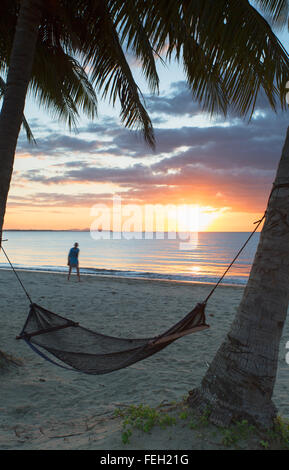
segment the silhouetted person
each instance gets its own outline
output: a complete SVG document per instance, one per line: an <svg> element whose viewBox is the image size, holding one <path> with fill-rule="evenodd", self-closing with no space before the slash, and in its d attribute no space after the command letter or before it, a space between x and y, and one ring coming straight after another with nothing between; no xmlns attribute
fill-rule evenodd
<svg viewBox="0 0 289 470"><path fill-rule="evenodd" d="M68 256L68 263L67 263L69 267L68 280L70 279L70 275L73 267L76 268L78 279L80 282L79 263L78 258L79 252L78 243L75 243L73 248L70 249Z"/></svg>

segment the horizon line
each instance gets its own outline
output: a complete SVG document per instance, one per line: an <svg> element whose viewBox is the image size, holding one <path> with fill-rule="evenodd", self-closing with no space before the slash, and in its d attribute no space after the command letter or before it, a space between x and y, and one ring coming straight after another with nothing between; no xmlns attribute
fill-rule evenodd
<svg viewBox="0 0 289 470"><path fill-rule="evenodd" d="M94 232L99 233L103 232L118 233L143 233L141 234L151 233L155 234L159 233L163 233L167 234L172 233L249 233L252 231L248 230L211 230L191 231L187 230L179 231L181 230L175 231L140 231L136 232L132 231L124 231L102 230L78 229L23 229L19 229L3 229L2 233L3 232L81 232L85 233ZM260 231L255 232L260 234Z"/></svg>

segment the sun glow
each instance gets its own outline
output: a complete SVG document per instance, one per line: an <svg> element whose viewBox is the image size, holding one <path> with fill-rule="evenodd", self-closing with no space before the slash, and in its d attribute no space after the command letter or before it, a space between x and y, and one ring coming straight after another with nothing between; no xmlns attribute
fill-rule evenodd
<svg viewBox="0 0 289 470"><path fill-rule="evenodd" d="M219 210L215 209L211 207L202 207L198 205L185 205L181 206L178 206L177 215L177 228L179 232L194 232L205 231L209 229L210 224L214 221L221 215Z"/></svg>

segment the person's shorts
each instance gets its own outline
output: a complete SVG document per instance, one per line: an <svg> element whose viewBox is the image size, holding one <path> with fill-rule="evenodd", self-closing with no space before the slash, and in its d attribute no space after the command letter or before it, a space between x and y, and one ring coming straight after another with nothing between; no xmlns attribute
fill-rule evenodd
<svg viewBox="0 0 289 470"><path fill-rule="evenodd" d="M78 267L78 261L70 261L69 264L70 267Z"/></svg>

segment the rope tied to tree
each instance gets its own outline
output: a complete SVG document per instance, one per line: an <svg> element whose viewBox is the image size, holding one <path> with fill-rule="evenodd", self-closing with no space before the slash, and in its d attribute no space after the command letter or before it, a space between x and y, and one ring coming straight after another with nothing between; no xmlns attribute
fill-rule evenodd
<svg viewBox="0 0 289 470"><path fill-rule="evenodd" d="M30 296L23 283L14 267L7 254L2 244L3 241L6 241L4 240L2 240L0 247L10 266L18 281L20 285L32 306L33 302Z"/></svg>
<svg viewBox="0 0 289 470"><path fill-rule="evenodd" d="M267 215L267 209L266 209L261 219L258 220L254 222L256 226L254 230L253 230L248 238L242 246L232 261L213 288L210 292L206 298L203 303L206 304L209 299L213 294L228 272L232 266L238 258L261 224L266 217ZM268 207L269 202L274 191L278 189L285 188L289 188L289 183L273 183L273 186L269 196L267 205Z"/></svg>

